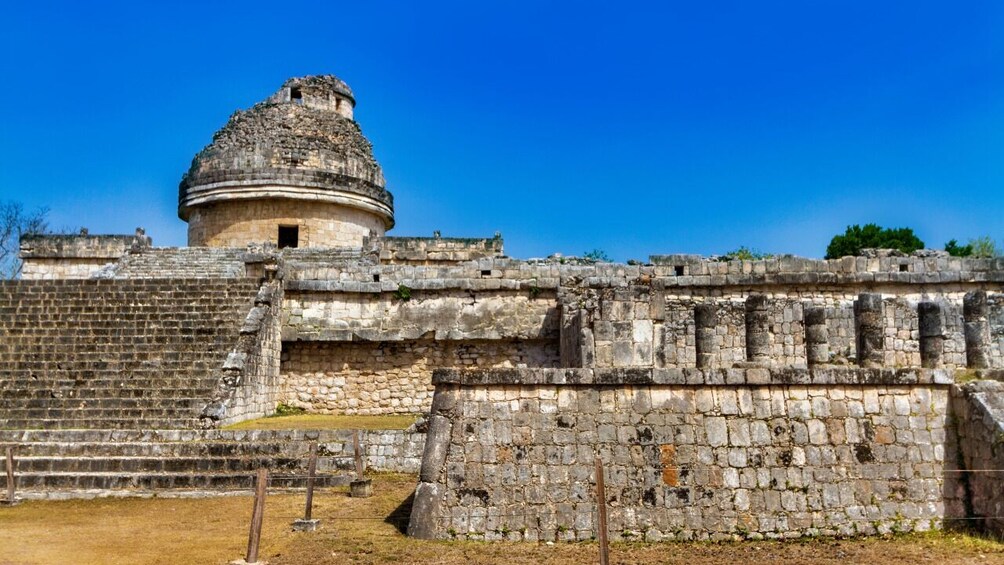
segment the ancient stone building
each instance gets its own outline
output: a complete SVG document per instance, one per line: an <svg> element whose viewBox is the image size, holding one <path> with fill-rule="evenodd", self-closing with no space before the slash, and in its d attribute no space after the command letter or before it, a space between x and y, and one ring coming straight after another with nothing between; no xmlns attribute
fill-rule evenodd
<svg viewBox="0 0 1004 565"><path fill-rule="evenodd" d="M333 76L315 76L288 80L274 95L246 111L238 111L195 158L179 187L179 217L188 222L190 246L239 247L252 243L272 242L280 247L323 247L360 246L365 238L379 236L394 225L393 201L370 145L353 119L355 100L349 86Z"/></svg>
<svg viewBox="0 0 1004 565"><path fill-rule="evenodd" d="M0 349L7 362L0 371L0 438L29 454L25 481L41 493L118 488L211 488L239 484L254 464L293 469L302 462L302 433L238 435L219 427L270 413L280 402L327 414L429 414L428 432L389 432L365 438L372 467L420 472L410 533L422 537L490 539L583 539L595 536L594 456L604 460L614 537L656 539L717 539L924 530L961 517L1000 530L1002 475L969 470L1003 468L1004 259L956 259L934 253L811 260L786 256L754 261L718 261L687 255L654 255L645 266L572 260L515 260L503 255L502 238L391 237L392 201L369 145L351 118L355 99L345 83L330 76L291 79L270 99L234 116L195 159L180 185L179 214L189 222L190 248L156 248L145 235L36 238L23 241L24 279L0 284ZM51 455L53 441L101 450L100 464ZM174 472L191 459L221 452L197 473ZM342 452L346 435L323 435L329 454Z"/></svg>

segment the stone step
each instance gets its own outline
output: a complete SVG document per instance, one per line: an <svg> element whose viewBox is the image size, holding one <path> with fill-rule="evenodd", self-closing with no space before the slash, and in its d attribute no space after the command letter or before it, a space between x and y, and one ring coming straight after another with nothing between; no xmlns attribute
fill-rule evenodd
<svg viewBox="0 0 1004 565"><path fill-rule="evenodd" d="M87 395L79 396L72 395L46 398L5 398L0 395L0 413L6 416L15 415L15 410L77 410L84 409L117 410L148 410L152 409L189 411L199 409L206 405L208 394L213 389L208 389L193 398L192 394L199 391L175 391L188 393L185 397L167 397L162 395L138 398L118 397L100 397Z"/></svg>
<svg viewBox="0 0 1004 565"><path fill-rule="evenodd" d="M303 441L279 441L169 441L165 442L155 441L146 442L132 441L103 441L95 442L39 441L22 443L8 442L0 442L0 447L13 446L19 457L222 457L277 456L293 458L302 458L307 456L308 444ZM343 452L346 447L345 442L335 443L320 443L320 453Z"/></svg>
<svg viewBox="0 0 1004 565"><path fill-rule="evenodd" d="M17 487L19 492L55 489L98 490L137 489L172 489L215 490L253 489L255 477L254 472L214 473L162 473L140 472L78 473L48 472L50 473L21 473L17 475ZM305 486L306 480L305 474L296 473L292 476L285 476L280 472L269 478L269 485L278 488L293 488ZM318 474L315 480L315 486L319 487L346 486L356 477L353 473L331 474Z"/></svg>
<svg viewBox="0 0 1004 565"><path fill-rule="evenodd" d="M307 467L307 453L292 458L257 454L239 457L190 457L170 456L148 457L83 456L79 457L49 456L18 456L16 460L16 474L75 473L79 474L94 473L229 473L243 471L250 472L263 467L271 469L274 473L304 474ZM354 470L354 460L350 457L325 457L318 457L318 470L322 472L349 471Z"/></svg>
<svg viewBox="0 0 1004 565"><path fill-rule="evenodd" d="M196 386L181 388L127 388L123 387L103 388L51 388L4 390L0 391L0 400L22 400L59 398L68 399L175 399L200 398L204 403L207 398L205 394L214 390L217 378L205 379Z"/></svg>
<svg viewBox="0 0 1004 565"><path fill-rule="evenodd" d="M69 442L196 442L204 441L217 442L300 442L304 441L335 442L351 440L354 432L350 430L279 430L169 429L136 428L128 429L32 429L0 429L0 443Z"/></svg>
<svg viewBox="0 0 1004 565"><path fill-rule="evenodd" d="M59 417L55 419L23 418L0 418L0 429L18 430L29 429L51 430L68 429L131 429L139 427L151 429L175 429L194 428L200 425L196 414L188 417L183 416L160 418L111 417L91 418L72 416Z"/></svg>

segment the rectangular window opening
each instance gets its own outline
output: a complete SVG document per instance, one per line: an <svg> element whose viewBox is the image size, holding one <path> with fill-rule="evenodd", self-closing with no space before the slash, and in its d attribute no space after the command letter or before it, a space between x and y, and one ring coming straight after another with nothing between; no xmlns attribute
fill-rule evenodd
<svg viewBox="0 0 1004 565"><path fill-rule="evenodd" d="M908 265L906 264L900 264L899 267L899 271L902 272L908 272Z"/></svg>
<svg viewBox="0 0 1004 565"><path fill-rule="evenodd" d="M298 234L299 226L280 226L278 228L278 248L282 249L285 248L298 248Z"/></svg>
<svg viewBox="0 0 1004 565"><path fill-rule="evenodd" d="M290 90L290 100L294 103L299 104L303 103L302 93L299 87L291 87Z"/></svg>
<svg viewBox="0 0 1004 565"><path fill-rule="evenodd" d="M373 274L372 276L373 282L380 282L380 275L378 274Z"/></svg>
<svg viewBox="0 0 1004 565"><path fill-rule="evenodd" d="M680 265L676 265L678 266L674 266L674 271L676 276L683 276L684 274L684 266Z"/></svg>

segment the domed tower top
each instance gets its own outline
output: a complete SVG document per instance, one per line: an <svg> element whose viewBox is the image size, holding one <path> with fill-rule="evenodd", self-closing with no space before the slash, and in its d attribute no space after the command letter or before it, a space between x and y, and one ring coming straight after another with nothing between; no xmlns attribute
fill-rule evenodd
<svg viewBox="0 0 1004 565"><path fill-rule="evenodd" d="M346 118L353 119L353 111L355 104L355 98L349 86L343 81L332 75L317 75L290 79L283 84L281 89L269 98L270 102L279 104L284 103L290 103L316 109L334 111Z"/></svg>
<svg viewBox="0 0 1004 565"><path fill-rule="evenodd" d="M276 93L246 111L236 111L225 126L213 136L213 141L195 156L179 187L179 216L189 223L189 246L241 247L249 243L273 242L283 246L314 247L358 246L366 236L380 235L393 226L393 201L369 142L353 119L355 97L346 83L330 74L288 79Z"/></svg>

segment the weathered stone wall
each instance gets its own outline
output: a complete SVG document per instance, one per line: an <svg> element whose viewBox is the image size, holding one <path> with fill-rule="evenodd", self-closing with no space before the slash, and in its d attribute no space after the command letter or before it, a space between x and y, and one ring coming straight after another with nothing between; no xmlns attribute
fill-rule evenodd
<svg viewBox="0 0 1004 565"><path fill-rule="evenodd" d="M89 235L85 233L77 235L31 235L23 237L20 242L20 257L22 261L21 278L26 280L39 279L83 279L91 277L97 271L131 251L150 248L151 240L142 229L138 229L135 235Z"/></svg>
<svg viewBox="0 0 1004 565"><path fill-rule="evenodd" d="M985 380L963 384L953 390L952 401L956 426L958 452L950 489L946 489L946 496L957 504L956 515L969 517L964 527L973 527L998 534L1004 533L1004 382ZM996 378L1004 378L999 372Z"/></svg>
<svg viewBox="0 0 1004 565"><path fill-rule="evenodd" d="M501 257L503 253L503 242L500 235L490 238L444 238L437 235L429 238L417 237L392 237L374 238L368 241L366 246L378 249L380 261L386 264L430 265L453 264L487 258Z"/></svg>
<svg viewBox="0 0 1004 565"><path fill-rule="evenodd" d="M392 286L393 292L382 291L382 282L368 283L376 288L370 292L360 292L358 287L349 292L335 290L343 284L336 281L288 281L284 307L283 340L348 341L352 340L391 341L422 339L466 340L473 339L553 339L557 337L557 311L553 296L510 290L487 290L477 293L457 288L428 291Z"/></svg>
<svg viewBox="0 0 1004 565"><path fill-rule="evenodd" d="M750 297L764 297L764 362L772 366L807 367L805 308L823 308L830 359L826 362L845 363L858 361L854 304L861 296L854 287L763 288L747 287L716 289L661 289L656 285L637 285L609 288L564 287L559 294L567 332L573 331L570 317L575 317L575 338L570 338L569 346L586 349L585 357L598 367L690 367L699 365L698 355L703 345L707 352L701 361L712 367L729 367L748 362L746 304ZM965 293L953 284L943 288L913 288L906 285L888 289L881 296L881 329L883 337L880 366L892 367L921 367L919 309L920 302L934 302L940 310L941 367L965 367L967 363L962 306ZM992 336L985 347L990 367L1004 364L1000 344L1004 331L1001 294L989 293L988 297L988 323ZM701 339L695 313L699 308L710 307L714 316Z"/></svg>
<svg viewBox="0 0 1004 565"><path fill-rule="evenodd" d="M366 237L382 235L386 228L384 221L375 214L357 209L329 203L281 199L277 197L257 200L235 200L210 204L192 208L188 221L188 241L190 246L227 247L243 247L250 243L278 243L278 228L280 226L299 226L299 247L334 247L349 246L360 247Z"/></svg>
<svg viewBox="0 0 1004 565"><path fill-rule="evenodd" d="M240 335L219 371L219 379L211 401L207 403L200 417L202 427L220 427L246 420L273 414L281 395L280 365L281 341L280 316L278 311L282 302L282 289L280 281L272 279L263 283L240 329Z"/></svg>
<svg viewBox="0 0 1004 565"><path fill-rule="evenodd" d="M771 538L924 530L939 526L944 515L943 495L944 450L950 375L944 371L840 369L800 370L737 369L721 370L593 370L437 371L437 389L410 532L419 537L529 540L588 539L596 535L593 457L603 459L609 509L609 533L613 539L698 539Z"/></svg>
<svg viewBox="0 0 1004 565"><path fill-rule="evenodd" d="M444 341L425 339L399 342L287 342L284 347L281 370L284 402L320 413L380 414L428 412L433 392L432 371L437 368L557 367L558 363L557 342L544 340Z"/></svg>

